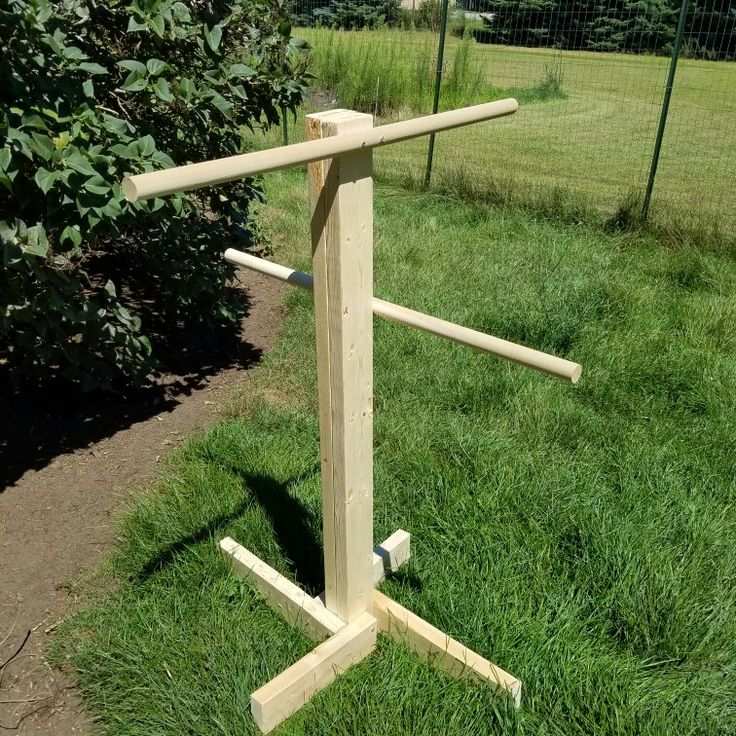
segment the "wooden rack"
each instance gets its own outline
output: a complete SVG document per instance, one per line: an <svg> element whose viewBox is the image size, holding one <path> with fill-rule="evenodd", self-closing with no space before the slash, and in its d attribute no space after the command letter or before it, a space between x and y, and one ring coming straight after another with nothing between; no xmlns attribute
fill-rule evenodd
<svg viewBox="0 0 736 736"><path fill-rule="evenodd" d="M342 109L307 116L308 141L285 147L134 176L122 182L126 198L133 201L216 184L286 167L309 163L312 244L314 277L231 249L224 256L230 261L314 292L318 370L325 576L325 593L316 600L229 537L219 543L234 572L255 584L267 603L318 643L315 649L251 695L251 713L263 733L273 729L349 666L363 659L374 649L378 632L409 642L413 649L452 675L467 675L485 681L520 705L521 682L376 590L376 585L410 557L410 536L401 529L373 549L373 314L382 316L574 383L582 371L578 364L494 337L373 297L373 231L372 148L414 137L512 114L519 107L514 99L508 99L373 128L372 116Z"/></svg>

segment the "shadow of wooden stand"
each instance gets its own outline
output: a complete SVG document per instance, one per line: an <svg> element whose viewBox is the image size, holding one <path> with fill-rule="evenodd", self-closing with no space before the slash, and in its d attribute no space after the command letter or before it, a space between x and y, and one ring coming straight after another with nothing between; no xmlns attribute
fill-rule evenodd
<svg viewBox="0 0 736 736"><path fill-rule="evenodd" d="M135 176L125 180L122 187L130 202L215 184L308 162L314 277L231 249L224 254L228 260L314 292L317 343L325 582L325 592L315 599L229 537L220 542L220 550L231 562L233 571L255 585L269 605L318 643L315 649L251 695L251 713L263 733L272 730L351 665L365 658L374 649L378 632L409 643L414 650L450 674L484 680L520 704L521 682L375 589L376 585L410 557L410 536L401 529L373 549L373 314L379 315L507 359L575 384L582 369L575 363L468 329L373 297L373 227L372 148L402 140L515 113L518 104L508 99L373 128L372 116L341 109L307 116L308 141L275 149Z"/></svg>

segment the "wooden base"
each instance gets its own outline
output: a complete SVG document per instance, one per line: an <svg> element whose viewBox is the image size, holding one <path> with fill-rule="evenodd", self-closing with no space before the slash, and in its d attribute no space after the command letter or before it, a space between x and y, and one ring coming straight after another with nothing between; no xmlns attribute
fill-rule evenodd
<svg viewBox="0 0 736 736"><path fill-rule="evenodd" d="M500 692L511 696L516 706L520 707L521 681L445 634L377 590L373 594L373 612L360 615L350 623L346 623L324 606L323 597L313 598L229 537L220 541L221 552L231 563L234 573L251 581L261 593L268 604L315 641L322 642L311 652L251 695L251 710L254 720L263 733L268 733L306 703L312 695L328 685L344 670L368 656L374 650L377 632L382 632L394 639L407 642L419 655L451 676L459 677L468 676L488 683ZM410 557L410 535L400 529L374 550L374 579L376 584L384 580L387 573L397 570Z"/></svg>
<svg viewBox="0 0 736 736"><path fill-rule="evenodd" d="M505 692L513 698L516 707L520 707L521 689L521 681L458 642L377 590L374 593L374 604L373 613L378 622L379 630L395 640L407 642L415 652L450 675L456 677L467 676L477 680L489 682L496 690Z"/></svg>
<svg viewBox="0 0 736 736"><path fill-rule="evenodd" d="M228 537L221 540L219 545L222 553L231 560L233 572L239 577L249 579L263 596L268 605L279 613L290 623L299 628L303 628L305 634L315 641L321 641L335 634L345 626L345 622L307 594L297 586L232 539Z"/></svg>
<svg viewBox="0 0 736 736"><path fill-rule="evenodd" d="M263 733L267 733L300 708L317 692L331 683L337 676L351 665L365 658L375 647L378 628L375 617L365 613L346 625L337 633L319 645L312 651L251 695L251 712L256 723Z"/></svg>

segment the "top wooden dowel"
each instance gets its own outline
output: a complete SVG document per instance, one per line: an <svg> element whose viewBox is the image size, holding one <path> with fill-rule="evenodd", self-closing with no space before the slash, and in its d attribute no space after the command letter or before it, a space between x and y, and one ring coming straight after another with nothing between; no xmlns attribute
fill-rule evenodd
<svg viewBox="0 0 736 736"><path fill-rule="evenodd" d="M517 100L509 98L345 134L261 151L136 175L123 179L123 193L127 200L132 202L189 190L216 185L259 174L330 158L355 150L377 147L433 133L512 114L518 110Z"/></svg>

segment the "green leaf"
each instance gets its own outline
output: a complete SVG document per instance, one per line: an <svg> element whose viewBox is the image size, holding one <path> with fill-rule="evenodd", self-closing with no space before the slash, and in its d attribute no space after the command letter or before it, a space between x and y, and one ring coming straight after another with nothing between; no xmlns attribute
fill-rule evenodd
<svg viewBox="0 0 736 736"><path fill-rule="evenodd" d="M121 119L115 117L108 114L103 114L103 123L108 130L125 139L127 138L131 128L129 123Z"/></svg>
<svg viewBox="0 0 736 736"><path fill-rule="evenodd" d="M0 241L4 242L14 240L17 232L18 226L17 227L18 220L13 224L8 220L0 220Z"/></svg>
<svg viewBox="0 0 736 736"><path fill-rule="evenodd" d="M250 67L244 64L240 63L236 63L231 65L228 71L228 77L241 77L245 76L248 77L256 75L256 71Z"/></svg>
<svg viewBox="0 0 736 736"><path fill-rule="evenodd" d="M195 94L197 90L196 86L193 81L187 78L184 78L179 81L179 86L182 94L185 99L190 97Z"/></svg>
<svg viewBox="0 0 736 736"><path fill-rule="evenodd" d="M7 171L9 165L12 159L12 155L10 150L6 147L0 149L0 170Z"/></svg>
<svg viewBox="0 0 736 736"><path fill-rule="evenodd" d="M248 98L244 88L242 85L231 85L230 88L233 93L243 101L247 101Z"/></svg>
<svg viewBox="0 0 736 736"><path fill-rule="evenodd" d="M79 64L79 69L80 69L94 75L103 74L109 74L108 70L100 64L92 62L83 62Z"/></svg>
<svg viewBox="0 0 736 736"><path fill-rule="evenodd" d="M151 27L154 31L159 37L163 37L165 32L165 22L163 17L159 15L152 18L149 23Z"/></svg>
<svg viewBox="0 0 736 736"><path fill-rule="evenodd" d="M123 90L132 92L144 90L147 86L147 80L143 78L136 72L131 72L131 74L127 77L122 86Z"/></svg>
<svg viewBox="0 0 736 736"><path fill-rule="evenodd" d="M146 61L146 67L149 74L154 75L160 74L164 70L168 68L168 64L160 59L153 58Z"/></svg>
<svg viewBox="0 0 736 736"><path fill-rule="evenodd" d="M76 149L62 160L65 165L78 172L92 176L97 175L98 172L93 168L87 158L77 149Z"/></svg>
<svg viewBox="0 0 736 736"><path fill-rule="evenodd" d="M154 151L156 147L155 141L151 135L147 135L137 141L140 147L140 155L144 157L150 156Z"/></svg>
<svg viewBox="0 0 736 736"><path fill-rule="evenodd" d="M153 154L151 158L155 162L167 168L176 166L172 158L165 153L157 150Z"/></svg>
<svg viewBox="0 0 736 736"><path fill-rule="evenodd" d="M90 98L94 98L94 86L92 80L86 80L82 86L85 96Z"/></svg>
<svg viewBox="0 0 736 736"><path fill-rule="evenodd" d="M60 56L62 55L63 45L54 37L48 35L42 38L42 42L51 48L54 52Z"/></svg>
<svg viewBox="0 0 736 736"><path fill-rule="evenodd" d="M91 193L99 195L109 196L111 192L111 187L108 185L102 185L92 184L88 179L83 185L84 188Z"/></svg>
<svg viewBox="0 0 736 736"><path fill-rule="evenodd" d="M224 80L221 75L219 69L212 69L206 70L203 74L204 78L210 82L214 86L218 86L224 84Z"/></svg>
<svg viewBox="0 0 736 736"><path fill-rule="evenodd" d="M121 204L118 200L114 199L110 199L108 202L100 211L102 214L109 218L114 218L122 213L122 208Z"/></svg>
<svg viewBox="0 0 736 736"><path fill-rule="evenodd" d="M32 140L30 144L31 149L42 158L47 161L51 158L55 151L55 147L52 141L48 136L34 132L31 134Z"/></svg>
<svg viewBox="0 0 736 736"><path fill-rule="evenodd" d="M64 58L70 61L81 61L87 58L86 54L80 49L74 46L70 46L62 48L62 54Z"/></svg>
<svg viewBox="0 0 736 736"><path fill-rule="evenodd" d="M22 250L26 253L42 258L46 257L48 251L49 245L45 231L42 226L36 225L28 229L26 234L27 238L27 244L21 244Z"/></svg>
<svg viewBox="0 0 736 736"><path fill-rule="evenodd" d="M224 97L218 93L213 91L210 95L212 103L228 120L231 116L232 111L232 107L228 101Z"/></svg>
<svg viewBox="0 0 736 736"><path fill-rule="evenodd" d="M124 60L117 62L118 66L119 66L132 72L138 72L142 76L146 74L146 66L142 63L138 61L134 60Z"/></svg>
<svg viewBox="0 0 736 736"><path fill-rule="evenodd" d="M45 195L59 178L60 172L58 171L50 171L42 167L39 167L36 172L34 179L36 183Z"/></svg>
<svg viewBox="0 0 736 736"><path fill-rule="evenodd" d="M20 128L34 128L43 130L47 130L48 127L43 119L38 115L38 114L32 113L34 114L23 115Z"/></svg>
<svg viewBox="0 0 736 736"><path fill-rule="evenodd" d="M59 236L59 242L63 244L69 240L76 249L81 245L82 237L77 226L66 226Z"/></svg>
<svg viewBox="0 0 736 736"><path fill-rule="evenodd" d="M143 31L148 29L148 24L144 22L137 20L132 14L128 21L127 32Z"/></svg>
<svg viewBox="0 0 736 736"><path fill-rule="evenodd" d="M33 157L32 152L29 146L31 139L29 135L22 131L12 128L8 128L6 132L6 136L8 140L15 141L18 145L21 151L27 158L32 159Z"/></svg>
<svg viewBox="0 0 736 736"><path fill-rule="evenodd" d="M148 337L144 335L139 335L138 339L145 349L146 353L150 355L152 351L152 347L150 341Z"/></svg>
<svg viewBox="0 0 736 736"><path fill-rule="evenodd" d="M312 48L310 44L306 40L296 37L291 37L289 41L289 46L296 49L303 50L308 50Z"/></svg>
<svg viewBox="0 0 736 736"><path fill-rule="evenodd" d="M117 297L116 290L115 286L112 280L108 280L104 288L105 292L111 297L115 298Z"/></svg>
<svg viewBox="0 0 736 736"><path fill-rule="evenodd" d="M209 29L205 24L204 29L204 35L208 45L212 51L217 51L221 42L222 34L222 27L218 24Z"/></svg>
<svg viewBox="0 0 736 736"><path fill-rule="evenodd" d="M281 20L278 26L278 31L280 35L284 37L288 37L291 33L292 27L290 21L283 19L285 20Z"/></svg>
<svg viewBox="0 0 736 736"><path fill-rule="evenodd" d="M119 143L121 144L116 144L110 148L110 152L122 158L130 160L138 159L139 155L138 141L133 141L127 144Z"/></svg>
<svg viewBox="0 0 736 736"><path fill-rule="evenodd" d="M189 10L187 6L182 2L175 2L172 7L173 13L177 20L183 23L187 23L191 22L191 15Z"/></svg>
<svg viewBox="0 0 736 736"><path fill-rule="evenodd" d="M168 82L163 78L159 78L153 88L155 93L157 97L166 102L170 102L174 100L174 96L171 91Z"/></svg>

